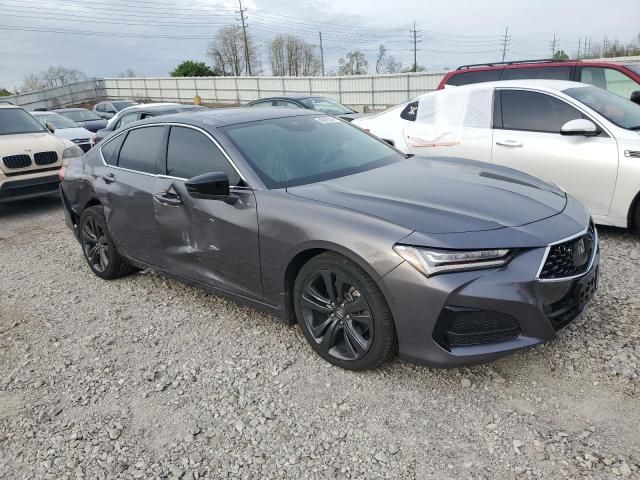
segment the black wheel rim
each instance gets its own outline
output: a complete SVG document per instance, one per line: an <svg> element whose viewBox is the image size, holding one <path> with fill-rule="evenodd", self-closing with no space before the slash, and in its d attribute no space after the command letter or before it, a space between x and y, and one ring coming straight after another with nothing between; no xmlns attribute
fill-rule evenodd
<svg viewBox="0 0 640 480"><path fill-rule="evenodd" d="M102 273L109 267L109 253L108 242L104 230L94 217L88 217L82 226L81 234L83 250L88 261L94 270Z"/></svg>
<svg viewBox="0 0 640 480"><path fill-rule="evenodd" d="M333 357L345 361L352 361L363 357L370 349L374 335L374 329L373 318L369 304L359 288L352 281L342 274L328 270L320 270L308 279L304 285L301 294L301 308L304 321L313 338L321 350Z"/></svg>

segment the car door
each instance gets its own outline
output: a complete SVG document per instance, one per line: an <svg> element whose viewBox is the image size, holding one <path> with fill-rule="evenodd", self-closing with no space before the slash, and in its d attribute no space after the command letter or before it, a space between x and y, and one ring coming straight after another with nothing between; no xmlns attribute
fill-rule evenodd
<svg viewBox="0 0 640 480"><path fill-rule="evenodd" d="M584 203L594 215L604 215L608 213L616 181L618 166L617 142L604 131L599 136L564 136L560 134L561 127L570 120L584 118L597 122L561 98L546 93L516 89L498 89L495 96L492 159L494 163L513 168L553 182Z"/></svg>
<svg viewBox="0 0 640 480"><path fill-rule="evenodd" d="M111 139L101 147L101 153L105 163L103 167L96 169L95 188L106 198L105 213L111 234L117 244L127 256L146 263L152 263L159 246L158 230L154 215L155 204L153 196L157 191L158 174L166 144L166 128L162 126L144 126L133 128Z"/></svg>
<svg viewBox="0 0 640 480"><path fill-rule="evenodd" d="M170 129L166 160L166 177L160 178L154 201L155 216L160 234L161 252L156 262L168 271L219 288L249 297L262 298L258 236L256 201L252 190L245 185L236 169L210 135L194 127L173 125ZM196 176L221 170L229 176L232 197L229 201L192 198L186 190L185 181Z"/></svg>

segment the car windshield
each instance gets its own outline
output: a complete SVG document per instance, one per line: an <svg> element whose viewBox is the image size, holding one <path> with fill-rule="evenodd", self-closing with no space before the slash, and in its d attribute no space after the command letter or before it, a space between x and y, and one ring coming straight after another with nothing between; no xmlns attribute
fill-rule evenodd
<svg viewBox="0 0 640 480"><path fill-rule="evenodd" d="M82 109L83 110L75 110L60 112L58 113L76 122L90 121L97 120L103 120L100 116L95 113L91 111Z"/></svg>
<svg viewBox="0 0 640 480"><path fill-rule="evenodd" d="M366 171L404 160L405 156L394 149L357 128L329 116L305 115L265 120L225 127L222 130L253 168L269 189L284 188L327 180Z"/></svg>
<svg viewBox="0 0 640 480"><path fill-rule="evenodd" d="M6 108L0 109L0 135L5 135L29 133L36 133L46 131L42 125L31 115L24 110L17 108Z"/></svg>
<svg viewBox="0 0 640 480"><path fill-rule="evenodd" d="M626 65L628 68L637 74L640 75L640 64L629 64L631 65Z"/></svg>
<svg viewBox="0 0 640 480"><path fill-rule="evenodd" d="M353 110L329 98L323 97L312 97L310 98L300 99L299 101L304 104L306 108L319 111L323 113L334 115L340 115L354 113Z"/></svg>
<svg viewBox="0 0 640 480"><path fill-rule="evenodd" d="M636 130L640 129L640 105L638 105L600 88L589 86L591 87L576 87L564 90L564 93L577 100L583 103L616 125L622 128Z"/></svg>
<svg viewBox="0 0 640 480"><path fill-rule="evenodd" d="M119 111L125 108L132 106L137 105L137 103L132 101L114 101L116 102L111 102L115 109Z"/></svg>
<svg viewBox="0 0 640 480"><path fill-rule="evenodd" d="M61 115L52 113L50 114L43 114L33 115L44 127L48 123L52 125L56 129L61 129L78 128L79 126L74 122L70 119Z"/></svg>

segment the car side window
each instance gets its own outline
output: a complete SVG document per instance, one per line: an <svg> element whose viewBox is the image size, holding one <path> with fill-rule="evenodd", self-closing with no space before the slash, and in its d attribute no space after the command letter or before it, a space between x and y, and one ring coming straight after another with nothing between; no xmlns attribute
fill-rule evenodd
<svg viewBox="0 0 640 480"><path fill-rule="evenodd" d="M101 152L104 159L107 164L115 166L117 163L118 153L126 135L122 134L111 140L110 140L101 147Z"/></svg>
<svg viewBox="0 0 640 480"><path fill-rule="evenodd" d="M239 175L229 162L221 150L204 134L191 128L173 126L170 132L167 153L167 161L166 174L173 177L188 179L202 174L220 171L225 172L229 178L230 185L238 185L240 181Z"/></svg>
<svg viewBox="0 0 640 480"><path fill-rule="evenodd" d="M502 75L501 80L526 79L543 79L566 80L571 80L571 67L567 66L554 66L554 67L510 68L505 68Z"/></svg>
<svg viewBox="0 0 640 480"><path fill-rule="evenodd" d="M97 105L96 106L96 111L101 112L105 111L104 110L104 104L100 103Z"/></svg>
<svg viewBox="0 0 640 480"><path fill-rule="evenodd" d="M273 106L273 102L271 101L263 101L265 102L260 102L250 105L249 106L249 107L254 108L260 108L271 107Z"/></svg>
<svg viewBox="0 0 640 480"><path fill-rule="evenodd" d="M163 146L164 126L154 126L150 127L136 128L129 131L120 150L118 162L118 167L146 173L155 174L159 173L158 164L158 160L161 144Z"/></svg>
<svg viewBox="0 0 640 480"><path fill-rule="evenodd" d="M551 133L559 133L562 126L568 121L585 117L582 113L564 101L543 93L520 90L500 90L501 100L502 128L509 130L518 130Z"/></svg>
<svg viewBox="0 0 640 480"><path fill-rule="evenodd" d="M607 90L612 93L628 100L633 92L640 89L640 85L631 78L619 71L611 68L595 67L582 67L580 73L580 81Z"/></svg>
<svg viewBox="0 0 640 480"><path fill-rule="evenodd" d="M412 121L416 120L419 104L417 100L406 105L400 114L400 117L405 120Z"/></svg>
<svg viewBox="0 0 640 480"><path fill-rule="evenodd" d="M116 124L115 129L118 129L136 121L138 117L138 113L136 112L131 112L124 115L118 120Z"/></svg>
<svg viewBox="0 0 640 480"><path fill-rule="evenodd" d="M501 71L500 69L492 69L494 70L472 71L462 71L454 75L447 80L447 85L458 86L499 80Z"/></svg>
<svg viewBox="0 0 640 480"><path fill-rule="evenodd" d="M274 102L274 106L279 107L297 108L301 108L300 106L290 101L284 100L277 100Z"/></svg>

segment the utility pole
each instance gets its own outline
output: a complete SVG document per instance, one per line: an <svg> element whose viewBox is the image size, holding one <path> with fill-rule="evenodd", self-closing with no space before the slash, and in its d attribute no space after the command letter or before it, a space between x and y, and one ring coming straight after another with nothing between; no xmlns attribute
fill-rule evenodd
<svg viewBox="0 0 640 480"><path fill-rule="evenodd" d="M506 58L507 47L509 44L510 40L510 36L508 32L508 25L505 30L505 33L502 40L502 45L503 49L502 54L502 62L504 62Z"/></svg>
<svg viewBox="0 0 640 480"><path fill-rule="evenodd" d="M588 54L587 45L588 38L586 35L584 39L583 50L583 57L586 58Z"/></svg>
<svg viewBox="0 0 640 480"><path fill-rule="evenodd" d="M319 43L321 59L322 76L325 76L325 68L324 59L323 44L322 33L323 32L319 31Z"/></svg>
<svg viewBox="0 0 640 480"><path fill-rule="evenodd" d="M552 52L552 58L556 57L555 56L556 51L556 47L559 41L556 37L556 35L554 32L553 41L551 42Z"/></svg>
<svg viewBox="0 0 640 480"><path fill-rule="evenodd" d="M239 4L240 10L234 13L239 13L243 31L245 51L246 69L249 76L252 76L250 60L249 49L246 30L247 25L245 21L245 16L246 8L243 10L241 0L238 0Z"/></svg>
<svg viewBox="0 0 640 480"><path fill-rule="evenodd" d="M417 44L422 42L421 41L421 31L416 30L416 23L414 20L414 26L413 30L410 30L412 36L413 50L414 54L413 73L417 72Z"/></svg>

